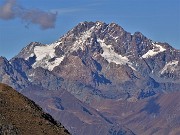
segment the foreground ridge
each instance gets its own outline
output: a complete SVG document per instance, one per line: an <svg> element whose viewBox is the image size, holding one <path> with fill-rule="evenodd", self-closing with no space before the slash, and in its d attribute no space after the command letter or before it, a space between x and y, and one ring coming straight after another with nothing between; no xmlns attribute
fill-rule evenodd
<svg viewBox="0 0 180 135"><path fill-rule="evenodd" d="M41 108L34 103L34 102L23 96L14 90L10 87L4 84L0 84L0 134L15 135L20 135L18 134L26 135L30 134L39 135L49 134L50 135L58 135L56 134L63 135L67 135L69 134L67 130L60 124L55 121L49 114L43 112Z"/></svg>

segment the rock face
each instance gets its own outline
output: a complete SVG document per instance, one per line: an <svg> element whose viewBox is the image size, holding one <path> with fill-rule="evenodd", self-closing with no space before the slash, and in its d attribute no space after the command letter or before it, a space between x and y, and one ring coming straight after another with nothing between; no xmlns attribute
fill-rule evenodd
<svg viewBox="0 0 180 135"><path fill-rule="evenodd" d="M96 22L83 22L79 24L55 42L49 45L45 45L38 42L32 42L27 46L16 56L9 61L2 57L0 59L0 81L4 83L8 84L36 102L47 112L54 116L58 120L63 120L62 123L72 134L83 134L85 133L90 135L95 134L118 134L122 133L127 134L131 131L127 129L129 125L123 121L124 117L123 114L129 113L134 115L133 111L125 108L133 102L139 111L143 110L143 106L146 101L157 96L170 93L179 92L180 84L180 51L173 48L168 43L155 42L149 39L139 32L132 34L126 31L121 27L114 23L108 24L98 21ZM147 114L140 118L132 117L131 122L133 124L141 121L140 119L144 117L151 117ZM146 129L137 131L138 134L146 134ZM148 133L152 133L155 129L152 127ZM155 132L165 130L157 128ZM125 104L118 108L117 104ZM136 131L134 127L130 125L131 129ZM115 108L108 108L110 104ZM121 108L126 109L122 113ZM138 106L141 102L143 102L141 106ZM117 114L121 112L122 116ZM172 130L176 127L171 127Z"/></svg>
<svg viewBox="0 0 180 135"><path fill-rule="evenodd" d="M10 135L20 135L18 134L26 135L30 134L39 135L49 134L53 135L57 134L62 135L67 135L69 134L67 130L59 123L56 122L50 115L43 112L41 111L43 110L32 101L23 96L16 91L14 90L10 87L6 85L0 83L0 134L5 135L3 134Z"/></svg>

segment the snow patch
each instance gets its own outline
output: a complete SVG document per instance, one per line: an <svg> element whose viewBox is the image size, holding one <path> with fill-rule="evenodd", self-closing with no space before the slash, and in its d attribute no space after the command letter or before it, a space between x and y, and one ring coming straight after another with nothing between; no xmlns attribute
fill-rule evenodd
<svg viewBox="0 0 180 135"><path fill-rule="evenodd" d="M53 43L53 44L41 46L36 46L34 49L34 53L36 57L36 61L32 66L33 68L40 67L47 69L51 71L63 61L64 57L65 56L63 56L59 58L56 57L55 51L55 47L60 44L58 43Z"/></svg>
<svg viewBox="0 0 180 135"><path fill-rule="evenodd" d="M120 55L115 52L112 46L113 45L109 45L105 44L104 40L98 39L97 40L100 44L103 50L103 53L100 55L104 58L110 63L112 62L117 64L124 65L128 64L130 68L131 67L133 70L137 70L132 66L132 64L127 57L123 56Z"/></svg>
<svg viewBox="0 0 180 135"><path fill-rule="evenodd" d="M153 49L148 51L147 53L142 56L142 58L147 58L152 57L156 55L161 52L164 52L166 49L162 47L162 46L155 43L151 43L153 44Z"/></svg>
<svg viewBox="0 0 180 135"><path fill-rule="evenodd" d="M82 33L80 37L78 37L78 38L75 42L70 50L72 51L70 52L77 51L80 47L83 51L83 44L87 39L88 38L90 37L93 31L94 27L95 28L93 25L93 27L89 29L89 30Z"/></svg>
<svg viewBox="0 0 180 135"><path fill-rule="evenodd" d="M177 68L178 66L179 61L175 60L171 60L173 61L168 62L160 72L162 74L166 73L167 72L173 73L175 71L179 69Z"/></svg>
<svg viewBox="0 0 180 135"><path fill-rule="evenodd" d="M61 41L57 41L51 44L49 44L49 46L53 46L53 48L54 48L60 45L60 43L63 43Z"/></svg>
<svg viewBox="0 0 180 135"><path fill-rule="evenodd" d="M55 52L54 46L47 45L45 46L37 46L34 48L34 52L36 56L36 60L39 61L48 56L51 58L53 58L55 55L54 51Z"/></svg>
<svg viewBox="0 0 180 135"><path fill-rule="evenodd" d="M48 67L47 67L51 72L54 68L54 67L58 66L64 59L64 56L63 56L59 58L55 58L55 59L53 62L49 62L47 63Z"/></svg>
<svg viewBox="0 0 180 135"><path fill-rule="evenodd" d="M24 59L26 60L30 59L29 58L34 56L36 54L32 53L27 57Z"/></svg>
<svg viewBox="0 0 180 135"><path fill-rule="evenodd" d="M31 83L32 81L31 77L32 79L35 75L34 71L33 73L32 73L28 75L28 79Z"/></svg>

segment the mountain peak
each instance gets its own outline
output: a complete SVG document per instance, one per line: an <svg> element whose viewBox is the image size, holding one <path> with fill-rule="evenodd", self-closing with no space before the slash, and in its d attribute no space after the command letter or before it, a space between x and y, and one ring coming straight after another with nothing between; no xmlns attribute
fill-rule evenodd
<svg viewBox="0 0 180 135"><path fill-rule="evenodd" d="M34 64L31 66L35 68L39 66L52 71L55 67L59 65L68 55L74 54L82 56L83 55L89 55L92 57L95 53L102 54L101 56L105 58L109 62L113 61L117 64L118 63L125 64L129 63L130 59L136 59L141 57L144 58L148 58L153 57L158 54L163 52L166 50L163 44L158 44L153 42L142 34L141 32L136 32L132 35L131 33L125 31L122 27L117 24L113 22L109 24L100 21L92 22L85 21L80 23L55 42L49 45L45 45L38 42L32 42L19 53L17 57L25 58L25 60L29 60L29 58L33 58ZM109 60L111 57L119 59L117 60Z"/></svg>
<svg viewBox="0 0 180 135"><path fill-rule="evenodd" d="M69 131L79 135L83 135L89 131L89 135L96 134L122 134L125 132L120 129L121 125L126 125L136 131L141 130L136 134L150 134L155 133L153 129L158 127L156 134L166 133L169 124L166 120L166 115L159 117L164 111L169 115L171 111L174 114L171 107L167 112L167 106L161 106L158 98L152 99L165 92L169 93L180 90L180 52L166 44L158 42L154 42L150 39L146 38L141 32L130 33L125 31L122 27L115 23L107 24L99 21L95 22L86 22L79 23L79 24L69 31L57 41L51 44L43 44L36 42L32 42L17 55L17 59L12 59L7 66L3 63L0 67L1 73L0 77L1 81L10 85L17 89L41 105L46 111L50 113L59 120L62 120L63 125L67 126ZM143 120L145 120L142 124L146 126L144 128L135 126ZM154 118L158 121L164 121L165 125L159 125ZM155 126L148 128L154 123L155 121ZM173 127L168 131L172 130L178 127ZM147 120L143 118L148 115ZM142 108L138 108L140 103ZM151 108L155 106L156 110ZM133 117L128 120L129 116Z"/></svg>
<svg viewBox="0 0 180 135"><path fill-rule="evenodd" d="M101 32L103 32L107 29L111 29L114 28L114 30L119 30L123 31L122 30L124 31L124 29L120 26L117 24L113 22L109 24L106 23L101 21L91 22L93 21L87 22L89 21L83 21L85 22L81 22L75 27L71 30L68 32L72 32L76 35L75 33L81 33L91 29L98 31L96 30L101 30Z"/></svg>

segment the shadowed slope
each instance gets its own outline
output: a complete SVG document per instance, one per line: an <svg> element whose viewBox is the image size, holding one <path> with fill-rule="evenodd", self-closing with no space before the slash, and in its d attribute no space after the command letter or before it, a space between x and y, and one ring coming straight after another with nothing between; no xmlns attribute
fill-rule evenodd
<svg viewBox="0 0 180 135"><path fill-rule="evenodd" d="M45 134L50 135L67 135L68 131L60 124L55 121L50 115L43 112L41 108L37 106L34 102L25 97L14 90L10 87L6 85L0 83L0 134L15 135L19 134L26 135L41 135Z"/></svg>

